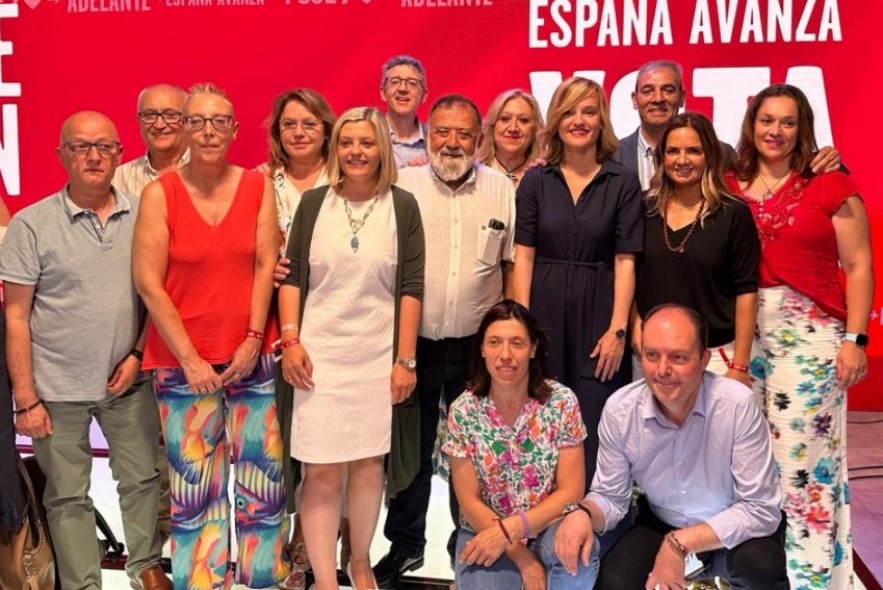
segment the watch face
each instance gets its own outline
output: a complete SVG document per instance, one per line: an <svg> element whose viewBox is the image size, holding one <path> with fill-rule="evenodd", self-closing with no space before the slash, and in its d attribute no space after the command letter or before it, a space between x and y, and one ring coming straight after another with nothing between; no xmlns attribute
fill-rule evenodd
<svg viewBox="0 0 883 590"><path fill-rule="evenodd" d="M859 346L866 346L868 345L869 339L867 335L865 334L857 334L856 340L856 344Z"/></svg>
<svg viewBox="0 0 883 590"><path fill-rule="evenodd" d="M622 339L625 337L626 333L624 329L618 329L615 333L615 335L618 339Z"/></svg>

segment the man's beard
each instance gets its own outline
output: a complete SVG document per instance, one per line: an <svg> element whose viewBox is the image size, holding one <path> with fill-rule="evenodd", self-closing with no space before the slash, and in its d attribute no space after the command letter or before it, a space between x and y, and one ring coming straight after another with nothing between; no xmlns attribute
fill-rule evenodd
<svg viewBox="0 0 883 590"><path fill-rule="evenodd" d="M475 159L474 155L469 156L460 148L453 150L445 148L437 152L430 151L430 163L431 167L437 176L445 182L453 182L462 178L471 170L474 165Z"/></svg>

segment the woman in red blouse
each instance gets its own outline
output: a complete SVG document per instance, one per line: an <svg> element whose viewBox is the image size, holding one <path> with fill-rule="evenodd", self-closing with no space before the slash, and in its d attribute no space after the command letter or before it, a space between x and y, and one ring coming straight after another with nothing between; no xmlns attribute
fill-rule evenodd
<svg viewBox="0 0 883 590"><path fill-rule="evenodd" d="M870 238L866 213L854 183L840 171L814 175L808 162L816 150L812 110L802 90L782 83L762 90L748 107L742 126L736 173L729 178L731 189L750 205L760 234L759 305L757 336L764 355L753 360L750 368L762 387L783 489L783 509L787 515L786 547L790 582L794 590L822 587L833 589L852 588L852 561L846 457L846 389L866 377L866 335L873 291ZM847 277L845 293L840 282L839 266Z"/></svg>

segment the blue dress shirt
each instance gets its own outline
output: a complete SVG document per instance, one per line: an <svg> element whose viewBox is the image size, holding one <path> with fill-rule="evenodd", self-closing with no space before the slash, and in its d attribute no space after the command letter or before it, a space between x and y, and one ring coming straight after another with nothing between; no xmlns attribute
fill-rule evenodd
<svg viewBox="0 0 883 590"><path fill-rule="evenodd" d="M710 526L725 547L732 548L747 540L772 534L779 526L781 491L772 452L768 425L750 389L738 382L705 371L693 410L680 427L665 418L644 379L618 390L606 403L599 427L600 446L596 471L587 500L595 502L603 512L607 531L614 527L626 514L631 498L633 479L644 492L654 513L671 526L681 528L704 522Z"/></svg>

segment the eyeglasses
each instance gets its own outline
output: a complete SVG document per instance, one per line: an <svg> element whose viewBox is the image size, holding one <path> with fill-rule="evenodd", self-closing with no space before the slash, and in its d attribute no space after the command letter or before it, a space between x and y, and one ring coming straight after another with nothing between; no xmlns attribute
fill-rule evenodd
<svg viewBox="0 0 883 590"><path fill-rule="evenodd" d="M181 122L182 113L179 111L171 109L166 109L161 111L150 109L138 111L137 116L140 122L145 125L153 125L161 117L166 124L175 124Z"/></svg>
<svg viewBox="0 0 883 590"><path fill-rule="evenodd" d="M394 87L398 87L404 84L410 89L415 90L422 88L424 82L420 79L416 78L388 77L390 78L386 78L386 83L390 86Z"/></svg>
<svg viewBox="0 0 883 590"><path fill-rule="evenodd" d="M85 142L77 141L63 143L62 145L70 154L77 156L85 156L89 154L94 147L100 156L107 157L117 154L121 146L120 142L116 141Z"/></svg>
<svg viewBox="0 0 883 590"><path fill-rule="evenodd" d="M458 139L462 141L469 141L475 139L478 134L474 131L462 128L454 129L444 127L436 127L432 129L432 133L436 136L442 139L448 139L452 133L455 133Z"/></svg>
<svg viewBox="0 0 883 590"><path fill-rule="evenodd" d="M218 131L227 131L232 127L235 121L233 115L214 115L209 117L205 117L196 115L183 116L183 122L186 128L193 131L198 131L203 129L207 122L211 122L213 128Z"/></svg>
<svg viewBox="0 0 883 590"><path fill-rule="evenodd" d="M320 121L312 120L306 120L298 122L298 121L290 119L283 119L279 125L282 133L287 133L294 132L299 125L305 133L311 134L316 133L321 125Z"/></svg>

